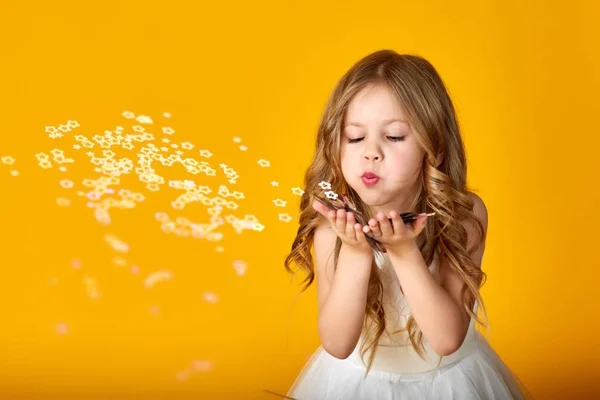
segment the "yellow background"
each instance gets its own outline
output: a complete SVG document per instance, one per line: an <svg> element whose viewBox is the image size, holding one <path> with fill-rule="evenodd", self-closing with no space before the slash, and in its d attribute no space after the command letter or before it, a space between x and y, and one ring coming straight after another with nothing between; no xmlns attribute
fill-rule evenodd
<svg viewBox="0 0 600 400"><path fill-rule="evenodd" d="M312 156L314 134L322 108L337 79L359 58L382 47L426 56L439 70L455 100L469 156L469 181L489 207L489 235L483 267L489 279L483 290L491 321L491 343L538 399L600 397L597 236L599 113L600 70L597 23L600 13L596 2L447 1L315 2L90 2L78 1L31 2L3 0L0 4L0 131L0 156L14 157L13 165L0 164L2 239L0 293L2 328L0 335L0 398L5 399L269 399L277 397L263 391L285 392L317 344L315 287L299 297L293 308L288 332L288 314L297 290L282 266L298 222L279 222L278 213L296 214L299 201L290 188L302 185L303 173ZM112 224L100 225L83 197L76 196L84 178L99 178L84 151L73 149L74 135L93 136L122 125L129 134L133 123L121 115L127 110L154 118L145 128L160 140L162 126L173 127L172 143L193 142L189 157L208 162L218 171L215 177L188 174L181 165L157 168L166 181L157 192L147 190L134 172L121 178L120 187L144 194L145 200L128 210L111 209ZM167 181L189 179L218 191L218 185L227 183L218 163L233 167L241 177L230 189L245 193L234 215L254 214L266 228L261 232L246 230L239 236L228 223L217 229L225 235L219 243L164 233L154 215L159 211L205 224L210 217L199 202L176 211L170 204L181 192L170 187ZM64 172L39 167L35 154L59 148L75 160ZM50 139L44 127L65 124L72 119L81 125L58 139ZM146 289L144 279L152 272L167 269L174 277ZM116 253L104 239L110 233L130 245L127 253ZM177 379L196 360L210 361L213 368ZM93 300L86 291L85 277L95 277L101 297ZM249 265L243 277L235 273L233 260L244 260ZM219 296L216 305L202 299L206 291ZM112 149L135 162L135 151ZM69 207L57 206L59 196L71 199ZM65 190L58 182L72 179L75 187ZM200 148L212 151L210 160L198 156ZM234 137L240 137L249 150L240 151ZM261 158L271 161L270 169L256 165ZM277 197L288 202L282 209L273 204ZM115 255L124 258L126 266L114 265ZM57 333L57 324L66 324L67 334Z"/></svg>

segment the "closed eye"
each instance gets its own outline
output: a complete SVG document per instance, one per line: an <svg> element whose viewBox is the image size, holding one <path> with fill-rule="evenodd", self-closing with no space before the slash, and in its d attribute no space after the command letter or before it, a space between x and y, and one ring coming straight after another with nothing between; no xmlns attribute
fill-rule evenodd
<svg viewBox="0 0 600 400"><path fill-rule="evenodd" d="M399 142L404 140L405 138L405 136L387 136L388 139L395 142Z"/></svg>
<svg viewBox="0 0 600 400"><path fill-rule="evenodd" d="M405 136L387 136L388 139L393 142L399 142L404 140L405 138ZM353 139L348 139L348 143L357 143L364 139L365 138L357 138Z"/></svg>

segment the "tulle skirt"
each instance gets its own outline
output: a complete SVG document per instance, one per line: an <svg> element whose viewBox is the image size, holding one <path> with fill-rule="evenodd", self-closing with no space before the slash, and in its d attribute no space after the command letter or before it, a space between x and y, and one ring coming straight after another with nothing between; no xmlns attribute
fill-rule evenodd
<svg viewBox="0 0 600 400"><path fill-rule="evenodd" d="M340 360L330 355L321 347L314 353L299 375L287 394L288 398L299 400L384 400L447 399L468 400L533 399L531 395L515 374L507 367L481 334L476 332L477 343L472 352L465 357L435 370L421 373L401 374L376 370L371 370L365 378L366 366L349 359Z"/></svg>

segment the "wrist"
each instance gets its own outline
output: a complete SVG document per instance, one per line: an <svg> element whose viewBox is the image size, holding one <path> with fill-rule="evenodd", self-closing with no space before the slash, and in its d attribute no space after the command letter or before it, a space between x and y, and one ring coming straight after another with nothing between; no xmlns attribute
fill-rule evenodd
<svg viewBox="0 0 600 400"><path fill-rule="evenodd" d="M411 239L411 241L397 245L392 247L386 247L386 250L391 257L403 257L412 254L416 252L421 253L415 241Z"/></svg>
<svg viewBox="0 0 600 400"><path fill-rule="evenodd" d="M373 251L371 247L369 246L360 247L347 244L343 242L342 243L342 248L344 252L349 254L354 257L373 257Z"/></svg>

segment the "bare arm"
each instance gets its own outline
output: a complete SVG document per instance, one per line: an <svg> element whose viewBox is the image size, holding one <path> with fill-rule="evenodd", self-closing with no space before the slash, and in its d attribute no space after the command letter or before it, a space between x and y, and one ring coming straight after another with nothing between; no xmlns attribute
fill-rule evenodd
<svg viewBox="0 0 600 400"><path fill-rule="evenodd" d="M373 254L371 249L365 242L363 246L353 246L342 242L337 267L334 272L334 252L337 234L328 221L324 220L323 224L316 228L314 239L314 248L316 263L316 277L319 311L318 326L320 338L324 349L335 358L345 359L350 355L357 345L363 326L366 303L367 291Z"/></svg>
<svg viewBox="0 0 600 400"><path fill-rule="evenodd" d="M458 274L444 265L440 265L440 274L441 280L439 284L430 272L420 252L416 246L411 246L398 253L390 252L390 259L401 283L408 305L425 338L433 350L440 355L448 355L453 353L462 345L470 323L470 317L462 307L461 290L464 283ZM485 247L485 232L487 228L487 211L483 202L479 197L475 196L474 214L484 223L484 238L478 237L474 227L470 225L465 225L468 237L468 248L475 247L478 248L471 256L476 265L480 267Z"/></svg>

